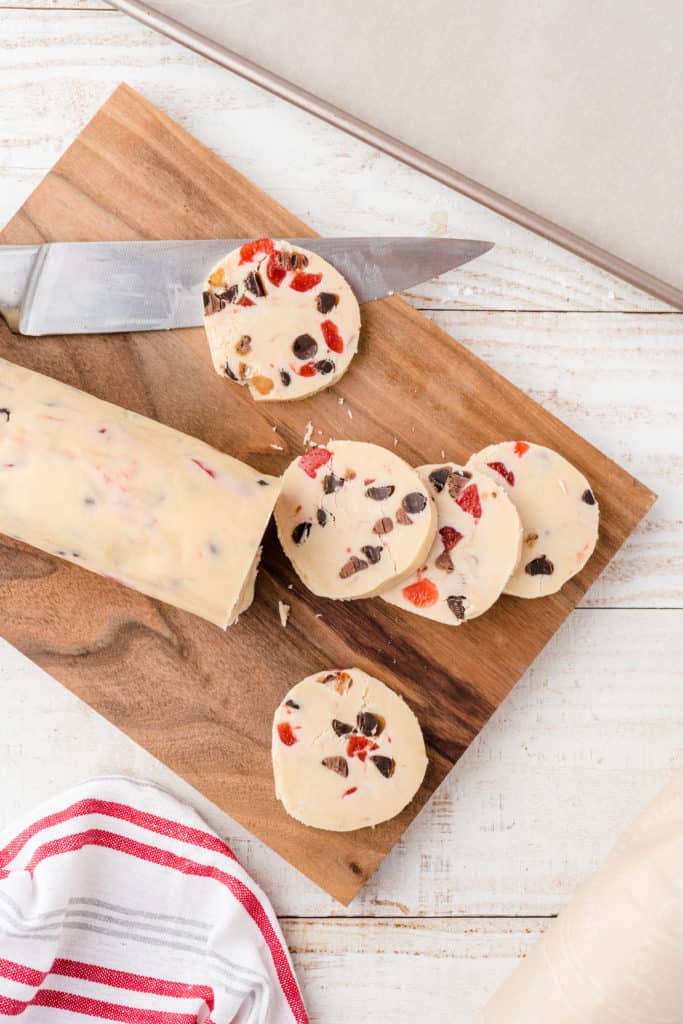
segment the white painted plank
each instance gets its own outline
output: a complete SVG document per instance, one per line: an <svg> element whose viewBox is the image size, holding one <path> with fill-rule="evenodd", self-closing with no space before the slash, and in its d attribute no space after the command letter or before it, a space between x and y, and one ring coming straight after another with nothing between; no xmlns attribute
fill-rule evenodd
<svg viewBox="0 0 683 1024"><path fill-rule="evenodd" d="M497 248L470 267L414 290L410 299L420 306L464 308L661 311L667 307L461 196L234 76L115 12L16 10L2 13L3 54L0 69L0 109L4 141L3 167L0 171L0 221L8 219L118 82L126 80L272 195L324 234L456 234L490 238Z"/></svg>
<svg viewBox="0 0 683 1024"><path fill-rule="evenodd" d="M326 921L285 919L282 923L313 1024L371 1024L402 1024L427 1021L472 1024L485 1003L548 926L548 919L531 918L523 920L410 921L398 920L374 921L368 920Z"/></svg>
<svg viewBox="0 0 683 1024"><path fill-rule="evenodd" d="M195 806L226 840L271 896L278 913L292 915L545 915L557 912L583 878L602 862L618 834L665 782L673 768L683 765L683 611L577 610L554 638L349 910L344 910L174 775L5 644L0 642L0 759L6 784L0 787L0 826L57 791L100 772L124 772L159 782Z"/></svg>
<svg viewBox="0 0 683 1024"><path fill-rule="evenodd" d="M683 332L683 315L490 313L449 311L430 314L434 320L520 388L659 494L658 502L584 600L586 606L683 607Z"/></svg>

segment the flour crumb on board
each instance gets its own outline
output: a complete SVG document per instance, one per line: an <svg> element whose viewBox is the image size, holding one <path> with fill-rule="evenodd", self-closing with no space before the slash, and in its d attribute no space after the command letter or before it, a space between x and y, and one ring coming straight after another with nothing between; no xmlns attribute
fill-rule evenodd
<svg viewBox="0 0 683 1024"><path fill-rule="evenodd" d="M338 403L341 407L343 405L345 401L344 397L340 396L338 399Z"/></svg>
<svg viewBox="0 0 683 1024"><path fill-rule="evenodd" d="M284 446L278 444L272 443L271 442L270 447L273 449L279 451L285 451Z"/></svg>
<svg viewBox="0 0 683 1024"><path fill-rule="evenodd" d="M316 619L322 619L323 617L322 613L316 613L315 616Z"/></svg>
<svg viewBox="0 0 683 1024"><path fill-rule="evenodd" d="M311 440L313 433L313 425L311 421L308 421L303 439L304 446L310 445Z"/></svg>
<svg viewBox="0 0 683 1024"><path fill-rule="evenodd" d="M278 603L278 606L280 621L283 628L286 628L289 616L291 610L291 606L287 604L280 600Z"/></svg>
<svg viewBox="0 0 683 1024"><path fill-rule="evenodd" d="M395 448L397 447L399 442L397 437L394 437L393 440L393 444Z"/></svg>
<svg viewBox="0 0 683 1024"><path fill-rule="evenodd" d="M444 460L445 460L445 452L442 448L441 453L441 459Z"/></svg>
<svg viewBox="0 0 683 1024"><path fill-rule="evenodd" d="M353 414L351 408L348 408L347 412L348 414L349 419L353 419Z"/></svg>

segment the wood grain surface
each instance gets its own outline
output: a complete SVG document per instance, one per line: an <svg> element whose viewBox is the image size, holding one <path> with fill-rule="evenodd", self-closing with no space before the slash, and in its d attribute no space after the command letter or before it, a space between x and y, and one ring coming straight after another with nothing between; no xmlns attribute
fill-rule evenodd
<svg viewBox="0 0 683 1024"><path fill-rule="evenodd" d="M454 631L374 601L341 604L314 598L298 583L270 533L254 606L228 633L37 552L6 542L0 552L2 628L3 636L344 903L354 896L421 806L649 508L654 495L401 300L396 298L364 306L361 353L337 388L304 402L261 409L245 393L214 376L202 331L27 341L2 332L2 355L200 437L268 472L278 473L299 452L308 419L327 437L361 438L392 447L413 463L461 458L492 440L522 436L558 449L588 475L602 506L601 540L587 568L558 595L534 603L505 598L488 615ZM307 228L130 89L119 88L4 230L2 242L24 243L43 240L285 235L310 235ZM405 695L422 721L430 751L430 770L417 801L394 822L348 836L307 830L286 817L273 797L269 754L272 708L297 678L331 665L357 665L377 674ZM279 598L293 605L289 627L283 631L276 611Z"/></svg>

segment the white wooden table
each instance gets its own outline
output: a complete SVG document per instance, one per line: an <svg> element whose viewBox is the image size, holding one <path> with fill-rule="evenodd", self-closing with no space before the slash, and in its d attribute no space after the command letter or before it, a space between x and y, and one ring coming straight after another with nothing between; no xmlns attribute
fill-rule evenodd
<svg viewBox="0 0 683 1024"><path fill-rule="evenodd" d="M98 0L0 0L0 220L6 221L117 83L124 79L323 234L458 234L494 239L497 248L471 267L415 290L409 300L660 494L654 510L496 715L365 890L346 911L7 645L0 646L0 826L57 790L98 772L123 771L153 778L198 806L272 897L291 947L313 1020L327 1024L436 1020L467 1024L584 878L602 860L619 832L683 761L683 414L683 316L409 169L136 25Z"/></svg>

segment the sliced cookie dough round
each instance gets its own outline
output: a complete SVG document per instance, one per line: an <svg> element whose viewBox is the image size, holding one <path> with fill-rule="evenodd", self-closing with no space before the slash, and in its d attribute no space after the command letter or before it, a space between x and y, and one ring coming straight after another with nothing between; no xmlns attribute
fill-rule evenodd
<svg viewBox="0 0 683 1024"><path fill-rule="evenodd" d="M540 597L557 592L564 583L581 570L593 552L598 536L599 510L598 503L587 479L561 455L546 447L523 441L509 441L489 446L470 458L467 467L486 474L504 488L519 514L523 530L522 555L518 566L505 587L505 594L527 598Z"/></svg>
<svg viewBox="0 0 683 1024"><path fill-rule="evenodd" d="M306 678L291 689L275 713L272 737L272 752L276 794L288 814L304 824L325 830L348 831L375 825L397 815L412 799L422 783L427 765L424 741L418 720L401 697L379 680L356 668L320 672Z"/></svg>
<svg viewBox="0 0 683 1024"><path fill-rule="evenodd" d="M313 252L274 239L259 239L232 251L212 270L203 294L205 327L216 372L248 387L254 399L267 401L301 399L332 385L343 375L358 347L360 324L359 305L349 285L333 266Z"/></svg>
<svg viewBox="0 0 683 1024"><path fill-rule="evenodd" d="M520 557L522 529L518 513L502 489L484 474L452 463L421 466L416 471L434 496L438 518L437 536L425 561L410 578L382 594L384 600L425 617L450 625L458 625L487 611L501 594Z"/></svg>
<svg viewBox="0 0 683 1024"><path fill-rule="evenodd" d="M275 512L278 534L284 550L301 579L312 592L320 596L337 599L361 598L380 593L423 563L436 533L436 507L427 487L411 467L392 452L373 444L351 441L332 441L326 445L313 448L293 461L286 470Z"/></svg>

